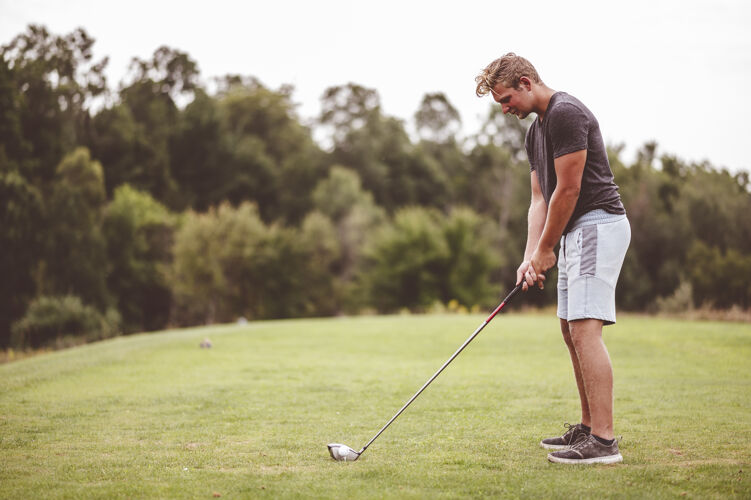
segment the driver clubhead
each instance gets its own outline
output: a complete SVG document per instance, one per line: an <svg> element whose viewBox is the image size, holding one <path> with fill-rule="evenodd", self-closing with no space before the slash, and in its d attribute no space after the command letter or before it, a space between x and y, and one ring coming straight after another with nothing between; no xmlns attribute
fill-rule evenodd
<svg viewBox="0 0 751 500"><path fill-rule="evenodd" d="M348 446L341 444L332 443L327 445L330 454L333 459L339 461L354 461L359 458L360 454L353 449Z"/></svg>

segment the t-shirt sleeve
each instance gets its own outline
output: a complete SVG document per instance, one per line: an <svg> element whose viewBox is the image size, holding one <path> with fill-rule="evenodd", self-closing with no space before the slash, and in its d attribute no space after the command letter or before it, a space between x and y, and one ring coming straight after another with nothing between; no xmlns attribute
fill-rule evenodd
<svg viewBox="0 0 751 500"><path fill-rule="evenodd" d="M554 107L549 114L549 129L553 152L553 157L556 158L570 153L587 149L588 145L589 120L584 111L572 104L564 103Z"/></svg>

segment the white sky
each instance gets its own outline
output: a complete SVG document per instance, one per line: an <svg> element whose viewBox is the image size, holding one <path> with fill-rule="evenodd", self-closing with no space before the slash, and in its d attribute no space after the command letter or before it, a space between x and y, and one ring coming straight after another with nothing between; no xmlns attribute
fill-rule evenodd
<svg viewBox="0 0 751 500"><path fill-rule="evenodd" d="M378 90L385 113L411 122L424 93L443 91L462 115L465 136L476 132L492 101L475 97L474 77L488 62L511 50L531 60L546 83L555 90L564 90L580 98L597 116L607 143L626 143L625 161L632 161L634 150L650 139L658 141L658 153L671 153L687 161L709 160L715 167L751 171L751 163L744 144L750 139L751 91L751 2L744 0L581 0L491 1L485 2L385 0L374 2L335 0L239 1L182 1L0 0L0 44L7 43L30 23L44 24L51 32L62 35L82 25L95 40L95 59L110 56L108 74L112 90L123 77L132 57L147 58L162 44L187 52L197 62L204 80L229 73L255 76L272 89L289 82L295 86L294 99L304 120L318 115L322 92L330 86L353 82Z"/></svg>

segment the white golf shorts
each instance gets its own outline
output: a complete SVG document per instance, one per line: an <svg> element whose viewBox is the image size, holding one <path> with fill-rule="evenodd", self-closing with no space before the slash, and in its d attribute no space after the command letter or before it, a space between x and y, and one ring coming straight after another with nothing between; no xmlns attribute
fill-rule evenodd
<svg viewBox="0 0 751 500"><path fill-rule="evenodd" d="M562 236L558 260L558 317L567 321L582 319L601 319L606 326L616 322L615 298L615 290L618 278L631 238L631 229L626 215L613 215L598 209L583 215L577 220L570 231Z"/></svg>

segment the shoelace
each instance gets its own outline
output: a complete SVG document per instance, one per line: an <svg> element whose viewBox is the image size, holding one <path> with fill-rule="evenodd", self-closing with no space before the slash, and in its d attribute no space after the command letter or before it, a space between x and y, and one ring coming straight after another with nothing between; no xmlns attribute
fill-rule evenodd
<svg viewBox="0 0 751 500"><path fill-rule="evenodd" d="M571 446L570 450L575 450L582 447L588 442L591 435L583 434L581 434Z"/></svg>
<svg viewBox="0 0 751 500"><path fill-rule="evenodd" d="M564 423L564 427L568 430L564 433L563 437L566 437L567 443L567 444L571 444L576 430L578 428L578 424L574 425L572 425L568 423Z"/></svg>

